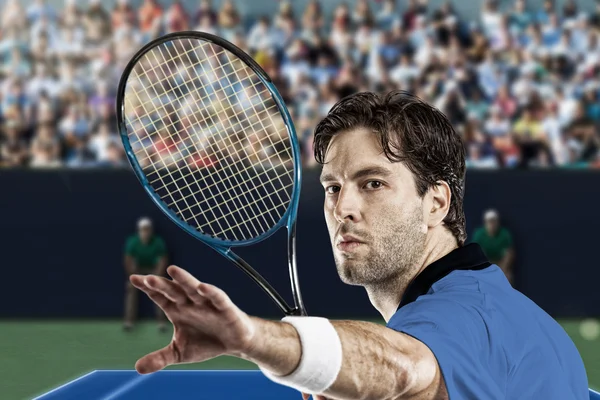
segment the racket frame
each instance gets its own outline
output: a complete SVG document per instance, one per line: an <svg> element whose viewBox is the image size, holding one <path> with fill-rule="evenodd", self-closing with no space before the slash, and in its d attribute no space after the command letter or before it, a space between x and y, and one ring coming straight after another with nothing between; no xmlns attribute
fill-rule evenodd
<svg viewBox="0 0 600 400"><path fill-rule="evenodd" d="M295 128L291 117L283 99L271 79L255 60L238 47L224 39L208 33L196 31L183 31L165 35L151 41L138 50L126 66L121 76L117 92L116 111L118 128L127 158L136 175L146 192L159 209L178 226L190 235L203 242L228 259L245 273L268 294L285 315L307 315L300 290L296 259L296 224L302 177L302 168L300 158L300 150ZM138 61L152 49L165 43L176 39L185 39L200 40L212 43L232 53L253 70L269 91L284 121L289 136L293 156L294 182L290 201L284 214L277 223L268 230L255 238L237 241L231 241L213 237L202 233L185 222L159 197L152 187L137 160L130 143L125 118L125 106L124 101L127 84L130 75ZM253 245L266 239L285 226L287 230L288 266L293 299L296 307L290 307L284 299L263 276L233 251L231 247L239 247Z"/></svg>

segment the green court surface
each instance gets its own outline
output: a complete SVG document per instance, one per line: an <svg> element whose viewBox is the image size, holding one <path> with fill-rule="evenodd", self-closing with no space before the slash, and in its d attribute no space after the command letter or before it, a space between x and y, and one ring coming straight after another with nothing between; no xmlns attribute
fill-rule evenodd
<svg viewBox="0 0 600 400"><path fill-rule="evenodd" d="M0 398L4 400L21 400L30 399L90 371L98 369L133 369L135 362L139 357L164 346L170 341L171 332L159 333L154 323L148 322L138 325L134 331L128 333L122 332L120 321L8 321L0 323ZM591 388L600 389L600 337L593 340L586 340L580 334L580 321L574 320L560 321L576 344L585 362ZM192 364L176 367L187 369L255 369L254 364L228 357L221 357L201 364Z"/></svg>

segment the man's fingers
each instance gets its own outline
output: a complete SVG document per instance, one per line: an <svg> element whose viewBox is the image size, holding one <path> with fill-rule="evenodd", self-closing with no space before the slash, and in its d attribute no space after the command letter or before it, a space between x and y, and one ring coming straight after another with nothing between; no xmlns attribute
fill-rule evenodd
<svg viewBox="0 0 600 400"><path fill-rule="evenodd" d="M188 296L178 284L166 278L150 275L145 278L145 284L153 290L161 293L167 298L173 302L179 304L184 304L188 300Z"/></svg>
<svg viewBox="0 0 600 400"><path fill-rule="evenodd" d="M145 276L136 274L131 274L133 275L130 275L129 279L132 284L132 285L141 290L144 290L146 287L145 280L144 282Z"/></svg>
<svg viewBox="0 0 600 400"><path fill-rule="evenodd" d="M183 269L176 266L171 266L167 269L167 273L172 277L173 281L179 284L180 286L194 302L198 303L202 303L204 300L202 296L198 292L198 287L201 282L188 272Z"/></svg>
<svg viewBox="0 0 600 400"><path fill-rule="evenodd" d="M160 292L153 289L147 284L145 276L133 275L129 278L132 285L141 290L148 295L148 297L152 300L164 311L168 308L172 301L166 297Z"/></svg>
<svg viewBox="0 0 600 400"><path fill-rule="evenodd" d="M202 296L211 302L214 307L218 310L223 311L229 310L236 307L225 292L219 288L213 285L205 283L200 283L197 290Z"/></svg>
<svg viewBox="0 0 600 400"><path fill-rule="evenodd" d="M178 362L174 348L170 345L162 349L158 350L143 357L137 361L135 367L137 371L141 374L146 374L155 372L160 370L170 365Z"/></svg>
<svg viewBox="0 0 600 400"><path fill-rule="evenodd" d="M167 270L168 274L172 277L174 282L178 283L180 286L195 302L200 303L206 300L210 301L215 308L222 311L231 309L235 306L225 292L213 285L201 282L188 272L176 266L170 266Z"/></svg>

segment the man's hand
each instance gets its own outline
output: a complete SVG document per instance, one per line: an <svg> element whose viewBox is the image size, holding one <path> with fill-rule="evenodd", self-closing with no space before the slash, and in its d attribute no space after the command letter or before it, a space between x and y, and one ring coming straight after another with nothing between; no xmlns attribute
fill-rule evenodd
<svg viewBox="0 0 600 400"><path fill-rule="evenodd" d="M217 287L199 281L183 269L171 265L166 271L173 280L150 275L131 275L130 280L133 285L147 294L163 311L174 327L173 339L167 347L144 356L136 364L136 369L140 374L152 373L173 364L200 362L225 354L231 355L242 354L250 349L256 330L251 318L234 305L227 295Z"/></svg>

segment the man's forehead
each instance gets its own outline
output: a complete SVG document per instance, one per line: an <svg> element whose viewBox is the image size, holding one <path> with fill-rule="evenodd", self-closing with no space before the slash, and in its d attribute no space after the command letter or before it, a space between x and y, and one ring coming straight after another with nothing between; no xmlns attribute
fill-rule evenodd
<svg viewBox="0 0 600 400"><path fill-rule="evenodd" d="M402 168L401 163L392 163L384 153L380 143L378 137L369 130L364 127L337 133L331 141L325 157L325 162L322 169L321 180L325 177L331 176L342 177L350 177L359 171L368 170L378 174L394 174L399 172Z"/></svg>
<svg viewBox="0 0 600 400"><path fill-rule="evenodd" d="M346 163L350 161L362 159L370 159L372 162L379 158L383 161L387 159L384 154L377 136L371 131L366 128L357 128L337 133L331 140L327 149L325 156L325 160L326 164L336 163L341 164Z"/></svg>

